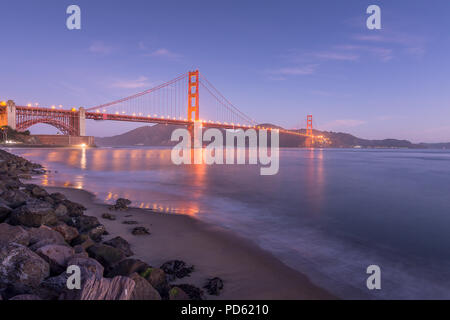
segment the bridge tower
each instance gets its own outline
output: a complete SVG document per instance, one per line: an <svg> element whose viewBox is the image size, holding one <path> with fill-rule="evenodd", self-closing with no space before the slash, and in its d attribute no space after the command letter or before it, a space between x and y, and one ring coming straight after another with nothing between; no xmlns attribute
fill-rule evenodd
<svg viewBox="0 0 450 320"><path fill-rule="evenodd" d="M311 137L313 136L313 116L311 115L307 115L307 123L306 134Z"/></svg>
<svg viewBox="0 0 450 320"><path fill-rule="evenodd" d="M188 121L198 121L199 119L199 71L197 70L195 71L189 72L188 85ZM192 115L193 111L195 114L193 119Z"/></svg>
<svg viewBox="0 0 450 320"><path fill-rule="evenodd" d="M313 147L314 143L313 128L313 116L311 115L307 115L307 121L306 134L307 136L305 142L305 147L309 147L307 148Z"/></svg>

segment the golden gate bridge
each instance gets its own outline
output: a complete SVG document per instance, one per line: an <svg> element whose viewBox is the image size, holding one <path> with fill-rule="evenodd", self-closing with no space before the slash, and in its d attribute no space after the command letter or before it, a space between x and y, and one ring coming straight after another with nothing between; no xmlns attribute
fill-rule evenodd
<svg viewBox="0 0 450 320"><path fill-rule="evenodd" d="M250 117L238 109L221 94L199 71L195 70L182 74L171 80L152 88L127 97L92 107L67 110L54 107L47 108L29 104L25 106L15 105L13 101L0 102L0 126L8 126L19 131L24 131L36 124L43 123L56 127L62 134L70 136L86 136L85 120L89 119L99 121L119 121L181 125L190 128L196 122L201 122L202 127L213 127L227 129L240 129L273 130L274 128L259 125ZM313 131L312 115L308 115L306 131L278 129L282 133L306 137L313 141L324 139L323 136L314 136ZM202 113L200 118L200 104L202 108Z"/></svg>

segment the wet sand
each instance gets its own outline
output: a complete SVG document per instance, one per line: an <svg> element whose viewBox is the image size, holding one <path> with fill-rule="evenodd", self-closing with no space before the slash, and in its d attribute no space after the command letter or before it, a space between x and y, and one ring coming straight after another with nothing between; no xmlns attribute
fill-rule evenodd
<svg viewBox="0 0 450 320"><path fill-rule="evenodd" d="M60 192L66 195L70 200L83 204L87 209L86 214L97 217L110 233L105 240L118 236L122 237L129 242L136 258L140 259L153 266L158 267L168 260L179 259L195 266L195 271L187 278L179 279L176 283L189 283L202 288L207 278L218 277L224 279L224 289L219 297L207 295L207 299L231 299L238 300L261 299L287 299L291 300L306 299L336 299L331 294L312 284L306 276L292 269L285 265L268 252L264 251L249 241L220 228L205 223L188 216L163 213L157 213L147 209L131 208L127 211L108 211L108 206L98 201L93 194L83 190L55 187L45 187L50 192ZM151 234L147 236L133 236L130 231L137 226L143 226L149 228ZM116 215L117 220L112 221L101 218L102 213L111 213ZM136 220L139 225L128 225L121 223L125 220Z"/></svg>

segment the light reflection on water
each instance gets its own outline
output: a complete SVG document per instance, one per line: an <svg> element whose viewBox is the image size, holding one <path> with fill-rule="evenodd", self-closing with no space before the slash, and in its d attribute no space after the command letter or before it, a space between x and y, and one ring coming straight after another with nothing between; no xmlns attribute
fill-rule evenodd
<svg viewBox="0 0 450 320"><path fill-rule="evenodd" d="M43 185L82 188L91 191L100 199L110 204L120 197L130 198L136 207L151 209L161 212L185 214L223 226L251 239L280 258L287 264L308 274L317 283L344 297L351 298L369 297L384 298L450 298L450 196L450 152L440 151L286 149L281 151L280 170L276 176L261 176L259 166L187 165L176 166L171 163L170 149L154 148L130 148L100 149L18 149L14 152L49 168L52 172L38 178ZM371 264L381 265L384 280L382 292L366 292L366 267Z"/></svg>

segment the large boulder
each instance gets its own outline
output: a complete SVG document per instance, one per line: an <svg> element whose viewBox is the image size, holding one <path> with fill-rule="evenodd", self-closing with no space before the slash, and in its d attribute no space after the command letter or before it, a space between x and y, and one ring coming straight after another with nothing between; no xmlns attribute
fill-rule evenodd
<svg viewBox="0 0 450 320"><path fill-rule="evenodd" d="M67 281L70 275L64 272L59 275L45 279L35 291L37 294L45 300L57 300L67 289L68 291L67 285Z"/></svg>
<svg viewBox="0 0 450 320"><path fill-rule="evenodd" d="M157 290L154 289L150 283L138 274L137 273L133 273L130 277L135 283L135 287L131 296L131 300L161 300L161 297Z"/></svg>
<svg viewBox="0 0 450 320"><path fill-rule="evenodd" d="M158 268L152 268L148 267L145 271L140 273L140 275L146 279L160 294L163 297L167 297L168 292L169 288L165 272L162 269Z"/></svg>
<svg viewBox="0 0 450 320"><path fill-rule="evenodd" d="M25 246L15 243L0 243L0 285L11 287L17 292L27 293L28 289L38 287L41 282L50 275L50 266L46 261Z"/></svg>
<svg viewBox="0 0 450 320"><path fill-rule="evenodd" d="M79 234L76 228L68 226L68 225L64 223L61 223L51 228L56 231L62 235L65 241L69 243L79 235Z"/></svg>
<svg viewBox="0 0 450 320"><path fill-rule="evenodd" d="M72 300L130 300L132 296L135 286L135 282L128 277L117 276L111 279L105 278L97 279L96 277L92 277L86 280L82 286L81 290L75 290L67 291L63 299Z"/></svg>
<svg viewBox="0 0 450 320"><path fill-rule="evenodd" d="M125 258L125 256L122 251L116 248L107 245L101 244L95 244L87 249L89 256L95 259L101 263L105 268L111 268L115 264L121 260Z"/></svg>
<svg viewBox="0 0 450 320"><path fill-rule="evenodd" d="M42 241L46 241L47 244L66 244L66 242L63 236L58 232L47 226L41 226L38 228L33 228L29 229L30 239L30 245L33 245L37 243Z"/></svg>
<svg viewBox="0 0 450 320"><path fill-rule="evenodd" d="M171 288L169 292L169 299L172 300L190 300L189 296L180 288L175 286Z"/></svg>
<svg viewBox="0 0 450 320"><path fill-rule="evenodd" d="M102 236L108 234L104 225L100 225L88 231L88 234L90 238L96 242L101 242L102 240Z"/></svg>
<svg viewBox="0 0 450 320"><path fill-rule="evenodd" d="M121 261L116 264L109 270L108 271L106 275L108 277L114 277L119 275L122 276L129 276L135 272L140 274L144 272L150 267L148 264L138 259L126 259Z"/></svg>
<svg viewBox="0 0 450 320"><path fill-rule="evenodd" d="M63 201L66 200L66 196L64 194L60 193L56 192L58 193L51 193L50 196L54 201L58 203Z"/></svg>
<svg viewBox="0 0 450 320"><path fill-rule="evenodd" d="M53 209L48 203L35 201L37 202L31 202L14 209L10 215L9 222L14 225L21 225L29 227L34 227L36 228L42 225L52 225L56 224L57 218Z"/></svg>
<svg viewBox="0 0 450 320"><path fill-rule="evenodd" d="M104 244L111 246L118 249L122 251L126 257L128 257L134 255L130 247L130 245L126 240L119 236L104 242Z"/></svg>
<svg viewBox="0 0 450 320"><path fill-rule="evenodd" d="M77 216L79 217L75 217L72 219L74 226L75 227L76 227L80 233L85 233L91 230L96 227L101 225L99 221L96 217L90 216Z"/></svg>
<svg viewBox="0 0 450 320"><path fill-rule="evenodd" d="M28 194L20 190L6 190L2 195L3 200L4 200L9 207L13 209L17 208L25 204L29 198Z"/></svg>
<svg viewBox="0 0 450 320"><path fill-rule="evenodd" d="M47 191L43 188L37 185L33 184L28 184L27 186L26 184L26 189L30 194L32 196L38 198L44 198L49 195L48 194Z"/></svg>
<svg viewBox="0 0 450 320"><path fill-rule="evenodd" d="M71 245L74 246L80 245L84 250L87 250L89 247L94 245L95 243L89 236L88 234L80 234L80 235L71 241Z"/></svg>
<svg viewBox="0 0 450 320"><path fill-rule="evenodd" d="M8 224L4 223L0 224L0 243L3 242L13 242L18 243L25 246L28 246L30 240L30 236L29 233L25 229L20 226L12 226Z"/></svg>
<svg viewBox="0 0 450 320"><path fill-rule="evenodd" d="M64 200L60 202L67 208L68 214L71 217L78 217L83 215L86 209L83 205L73 202L69 200Z"/></svg>
<svg viewBox="0 0 450 320"><path fill-rule="evenodd" d="M68 210L66 206L62 204L57 204L55 207L55 213L58 218L64 217L68 214Z"/></svg>
<svg viewBox="0 0 450 320"><path fill-rule="evenodd" d="M77 255L68 260L68 266L73 265L80 267L82 280L87 279L93 276L97 278L97 279L101 279L103 276L104 271L104 267L96 260L88 257L84 257L80 255Z"/></svg>
<svg viewBox="0 0 450 320"><path fill-rule="evenodd" d="M0 223L4 222L9 216L12 211L12 208L11 208L6 204L2 201L0 199Z"/></svg>
<svg viewBox="0 0 450 320"><path fill-rule="evenodd" d="M70 258L74 255L74 249L66 245L61 245L51 244L42 247L36 250L36 253L49 263L51 270L52 274L59 274L67 269L67 263Z"/></svg>
<svg viewBox="0 0 450 320"><path fill-rule="evenodd" d="M99 221L96 217L90 216L81 216L72 218L73 226L77 228L80 233L88 234L91 239L97 242L100 242L102 237L106 232L105 228Z"/></svg>

